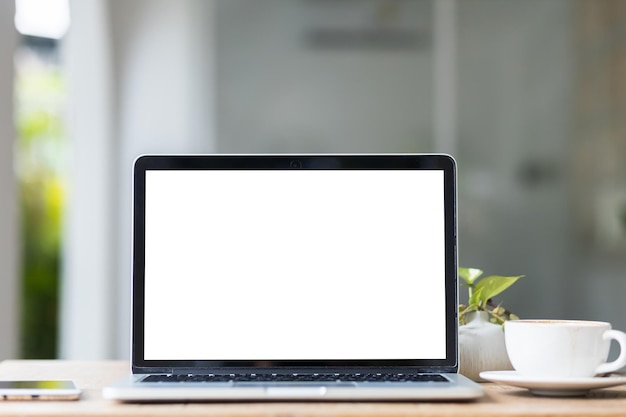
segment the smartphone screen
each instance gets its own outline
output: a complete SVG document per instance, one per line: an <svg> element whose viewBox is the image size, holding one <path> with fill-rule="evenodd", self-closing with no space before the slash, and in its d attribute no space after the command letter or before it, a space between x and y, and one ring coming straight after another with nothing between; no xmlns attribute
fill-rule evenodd
<svg viewBox="0 0 626 417"><path fill-rule="evenodd" d="M78 399L80 395L80 391L76 386L74 382L70 380L29 380L17 381L13 380L9 381L0 381L0 400L74 400Z"/></svg>
<svg viewBox="0 0 626 417"><path fill-rule="evenodd" d="M36 381L0 381L0 389L41 389L45 390L64 389L76 389L75 385L72 381L54 380L40 380Z"/></svg>

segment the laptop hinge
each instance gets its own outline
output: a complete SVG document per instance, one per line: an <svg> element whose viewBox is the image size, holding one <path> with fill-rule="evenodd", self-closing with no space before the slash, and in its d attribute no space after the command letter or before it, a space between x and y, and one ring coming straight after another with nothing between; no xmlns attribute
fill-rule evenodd
<svg viewBox="0 0 626 417"><path fill-rule="evenodd" d="M193 368L171 368L165 369L161 368L159 373L166 374L180 375L197 374L208 374L212 373L221 374L228 374L232 373L237 374L256 373L260 374L275 373L330 373L337 372L341 373L360 372L407 373L407 374L424 373L456 373L455 369L448 367L418 367L395 367L373 368L367 368L367 370L360 370L354 367L348 368L322 367L310 368L287 367L289 368Z"/></svg>

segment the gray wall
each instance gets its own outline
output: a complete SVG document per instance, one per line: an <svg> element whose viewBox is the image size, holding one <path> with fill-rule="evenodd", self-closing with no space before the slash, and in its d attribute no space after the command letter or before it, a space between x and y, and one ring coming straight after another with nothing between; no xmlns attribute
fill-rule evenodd
<svg viewBox="0 0 626 417"><path fill-rule="evenodd" d="M505 297L507 306L523 316L556 317L568 316L565 281L571 252L568 210L567 148L570 134L572 75L574 60L571 36L571 2L565 0L543 1L539 0L515 1L470 0L459 2L459 113L460 255L461 263L478 266L490 273L509 275L527 274Z"/></svg>
<svg viewBox="0 0 626 417"><path fill-rule="evenodd" d="M433 92L432 51L427 40L415 47L380 49L365 45L343 48L313 46L307 35L312 31L338 27L358 29L376 27L376 15L380 2L371 0L330 2L317 1L269 0L258 1L230 0L217 2L217 103L218 151L225 152L392 152L428 151L431 145ZM419 34L430 35L432 22L432 6L429 1L399 1L403 14L392 24Z"/></svg>
<svg viewBox="0 0 626 417"><path fill-rule="evenodd" d="M626 292L626 257L618 253L608 253L586 245L578 234L572 204L576 185L573 181L571 155L575 139L573 127L576 93L577 57L574 43L576 2L564 0L543 1L539 0L513 1L472 0L459 2L459 85L460 237L460 263L478 266L491 273L528 275L501 298L507 306L524 317L579 318L611 321L618 328L626 328L626 311L623 307L623 297Z"/></svg>

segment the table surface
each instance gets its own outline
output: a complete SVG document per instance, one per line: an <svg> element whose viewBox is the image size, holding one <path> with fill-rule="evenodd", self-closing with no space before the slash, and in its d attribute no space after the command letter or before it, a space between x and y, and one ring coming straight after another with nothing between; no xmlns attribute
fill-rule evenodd
<svg viewBox="0 0 626 417"><path fill-rule="evenodd" d="M577 398L548 398L536 397L521 389L488 383L483 384L487 395L476 402L406 402L384 403L346 402L324 403L314 402L252 403L188 403L166 404L125 404L102 399L101 388L129 374L129 363L121 361L5 361L0 364L0 379L73 379L84 392L80 401L35 402L31 401L0 401L0 416L160 416L275 416L279 417L300 416L456 416L470 417L507 416L626 416L626 386L591 391L587 397Z"/></svg>

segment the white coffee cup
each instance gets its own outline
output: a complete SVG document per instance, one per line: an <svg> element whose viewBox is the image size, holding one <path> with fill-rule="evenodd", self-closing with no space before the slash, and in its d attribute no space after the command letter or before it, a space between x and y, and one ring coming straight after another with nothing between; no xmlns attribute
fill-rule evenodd
<svg viewBox="0 0 626 417"><path fill-rule="evenodd" d="M505 343L508 355L512 365L519 374L527 377L550 378L584 378L616 371L626 365L626 333L616 330L612 330L610 323L593 321L569 320L516 320L505 322ZM607 363L611 340L616 340L620 346L620 353L618 358L614 361Z"/></svg>

